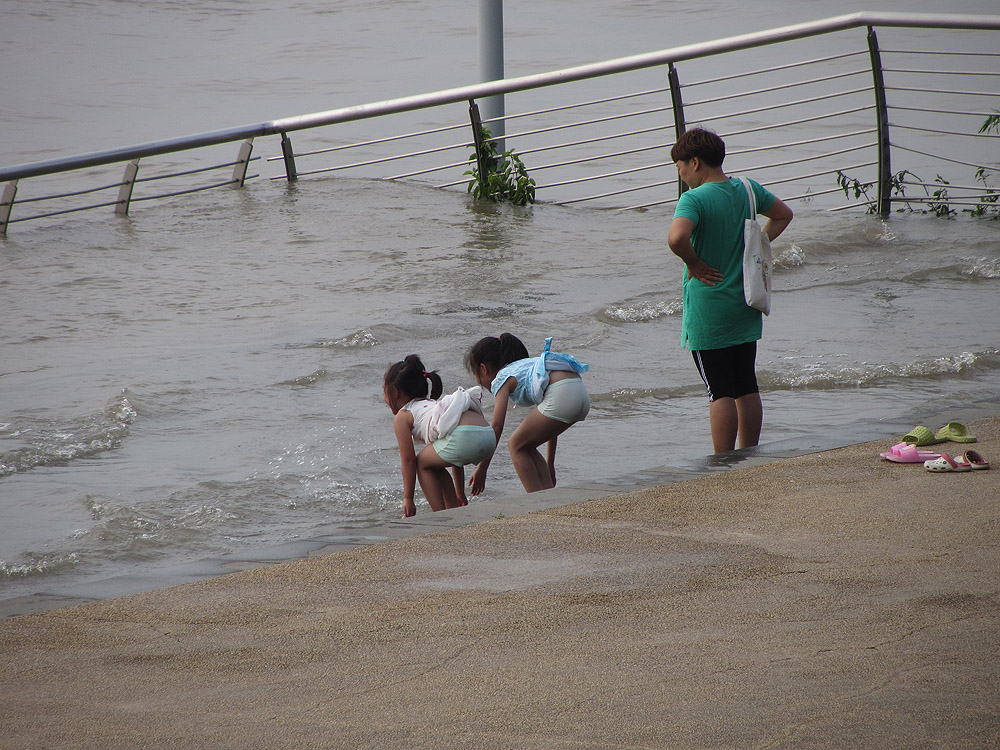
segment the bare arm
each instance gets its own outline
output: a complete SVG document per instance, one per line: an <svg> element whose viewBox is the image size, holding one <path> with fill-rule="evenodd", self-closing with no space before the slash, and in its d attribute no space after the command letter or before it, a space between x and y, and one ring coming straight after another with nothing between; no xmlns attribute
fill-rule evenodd
<svg viewBox="0 0 1000 750"><path fill-rule="evenodd" d="M793 212L784 202L775 197L775 202L767 212L761 213L768 218L763 230L771 241L777 238L789 224L793 217Z"/></svg>
<svg viewBox="0 0 1000 750"><path fill-rule="evenodd" d="M502 437L510 394L518 383L515 378L509 377L500 388L496 394L491 426L494 430L498 446ZM480 463L476 468L470 480L471 494L475 496L481 493L484 489L488 470L493 454Z"/></svg>
<svg viewBox="0 0 1000 750"><path fill-rule="evenodd" d="M464 506L468 505L468 499L465 490L465 475L464 466L452 466L451 469L457 497L460 505Z"/></svg>
<svg viewBox="0 0 1000 750"><path fill-rule="evenodd" d="M698 257L691 242L691 238L694 228L694 223L686 217L675 217L671 222L668 234L668 245L671 251L681 259L687 267L689 278L695 278L710 286L722 281L723 277L720 271L707 265L703 260Z"/></svg>
<svg viewBox="0 0 1000 750"><path fill-rule="evenodd" d="M412 414L406 410L400 410L395 416L393 424L400 452L401 468L404 486L404 494L403 507L404 517L411 517L416 514L414 496L415 490L417 461L411 432L413 423Z"/></svg>
<svg viewBox="0 0 1000 750"><path fill-rule="evenodd" d="M548 441L547 456L547 462L548 468L554 487L556 483L555 461L557 446L557 442L558 436L554 436Z"/></svg>

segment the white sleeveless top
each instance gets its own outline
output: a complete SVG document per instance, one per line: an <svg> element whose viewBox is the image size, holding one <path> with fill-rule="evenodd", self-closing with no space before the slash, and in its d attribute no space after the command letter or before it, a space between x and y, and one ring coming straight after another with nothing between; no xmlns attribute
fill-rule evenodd
<svg viewBox="0 0 1000 750"><path fill-rule="evenodd" d="M459 387L454 393L443 396L437 400L427 398L410 400L403 408L413 415L413 427L411 431L413 437L420 442L430 443L449 434L458 424L463 414L471 408L482 415L482 389L479 385L466 390Z"/></svg>

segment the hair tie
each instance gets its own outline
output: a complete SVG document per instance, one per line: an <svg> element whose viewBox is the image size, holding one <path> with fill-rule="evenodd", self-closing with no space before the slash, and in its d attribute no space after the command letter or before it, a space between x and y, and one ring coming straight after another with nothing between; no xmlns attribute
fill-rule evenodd
<svg viewBox="0 0 1000 750"><path fill-rule="evenodd" d="M429 375L427 371L424 371L422 374L423 378L426 379L430 376Z"/></svg>

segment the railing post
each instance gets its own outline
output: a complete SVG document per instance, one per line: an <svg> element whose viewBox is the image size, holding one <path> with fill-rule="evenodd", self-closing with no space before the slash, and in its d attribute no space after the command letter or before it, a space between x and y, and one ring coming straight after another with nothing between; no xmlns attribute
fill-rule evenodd
<svg viewBox="0 0 1000 750"><path fill-rule="evenodd" d="M0 237L5 236L9 220L17 190L17 180L15 179L7 183L4 188L2 196L0 199Z"/></svg>
<svg viewBox="0 0 1000 750"><path fill-rule="evenodd" d="M239 188L244 186L246 176L253 147L253 138L249 138L241 144L237 159L233 173L233 181Z"/></svg>
<svg viewBox="0 0 1000 750"><path fill-rule="evenodd" d="M114 214L121 216L127 216L129 210L130 202L138 170L139 159L138 158L131 161L126 164L125 171L119 188L118 199L115 205Z"/></svg>
<svg viewBox="0 0 1000 750"><path fill-rule="evenodd" d="M673 63L668 63L668 78L671 96L671 102L674 115L675 134L675 138L679 138L686 130L686 124L684 112L683 99L677 71ZM678 197L686 191L687 187L682 180L678 176Z"/></svg>
<svg viewBox="0 0 1000 750"><path fill-rule="evenodd" d="M286 174L286 178L289 182L293 182L297 181L297 173L294 158L294 154L291 141L288 137L286 132L281 132L281 148L284 160Z"/></svg>
<svg viewBox="0 0 1000 750"><path fill-rule="evenodd" d="M487 82L504 79L504 45L503 0L479 0L478 6L479 58L480 82ZM500 153L504 151L505 125L505 100L503 94L487 97L483 101L484 109L491 124L491 133Z"/></svg>
<svg viewBox="0 0 1000 750"><path fill-rule="evenodd" d="M474 99L469 99L469 111L473 134L479 178L481 183L485 185L488 172L485 165L484 156L484 142L482 137L483 129L482 123L478 106Z"/></svg>
<svg viewBox="0 0 1000 750"><path fill-rule="evenodd" d="M871 62L876 108L876 117L878 152L878 173L877 182L878 194L876 212L884 218L890 213L891 170L888 115L883 73L877 37L873 27L869 26L867 38Z"/></svg>

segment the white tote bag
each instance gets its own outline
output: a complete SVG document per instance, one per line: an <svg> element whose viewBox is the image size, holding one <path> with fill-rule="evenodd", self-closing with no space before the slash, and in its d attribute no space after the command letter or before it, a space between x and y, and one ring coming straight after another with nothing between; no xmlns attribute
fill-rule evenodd
<svg viewBox="0 0 1000 750"><path fill-rule="evenodd" d="M757 214L755 196L749 182L744 178L740 178L748 195L750 212L744 226L744 243L743 274L745 298L748 305L759 310L765 315L769 315L771 300L771 288L772 254L769 239L756 220Z"/></svg>

